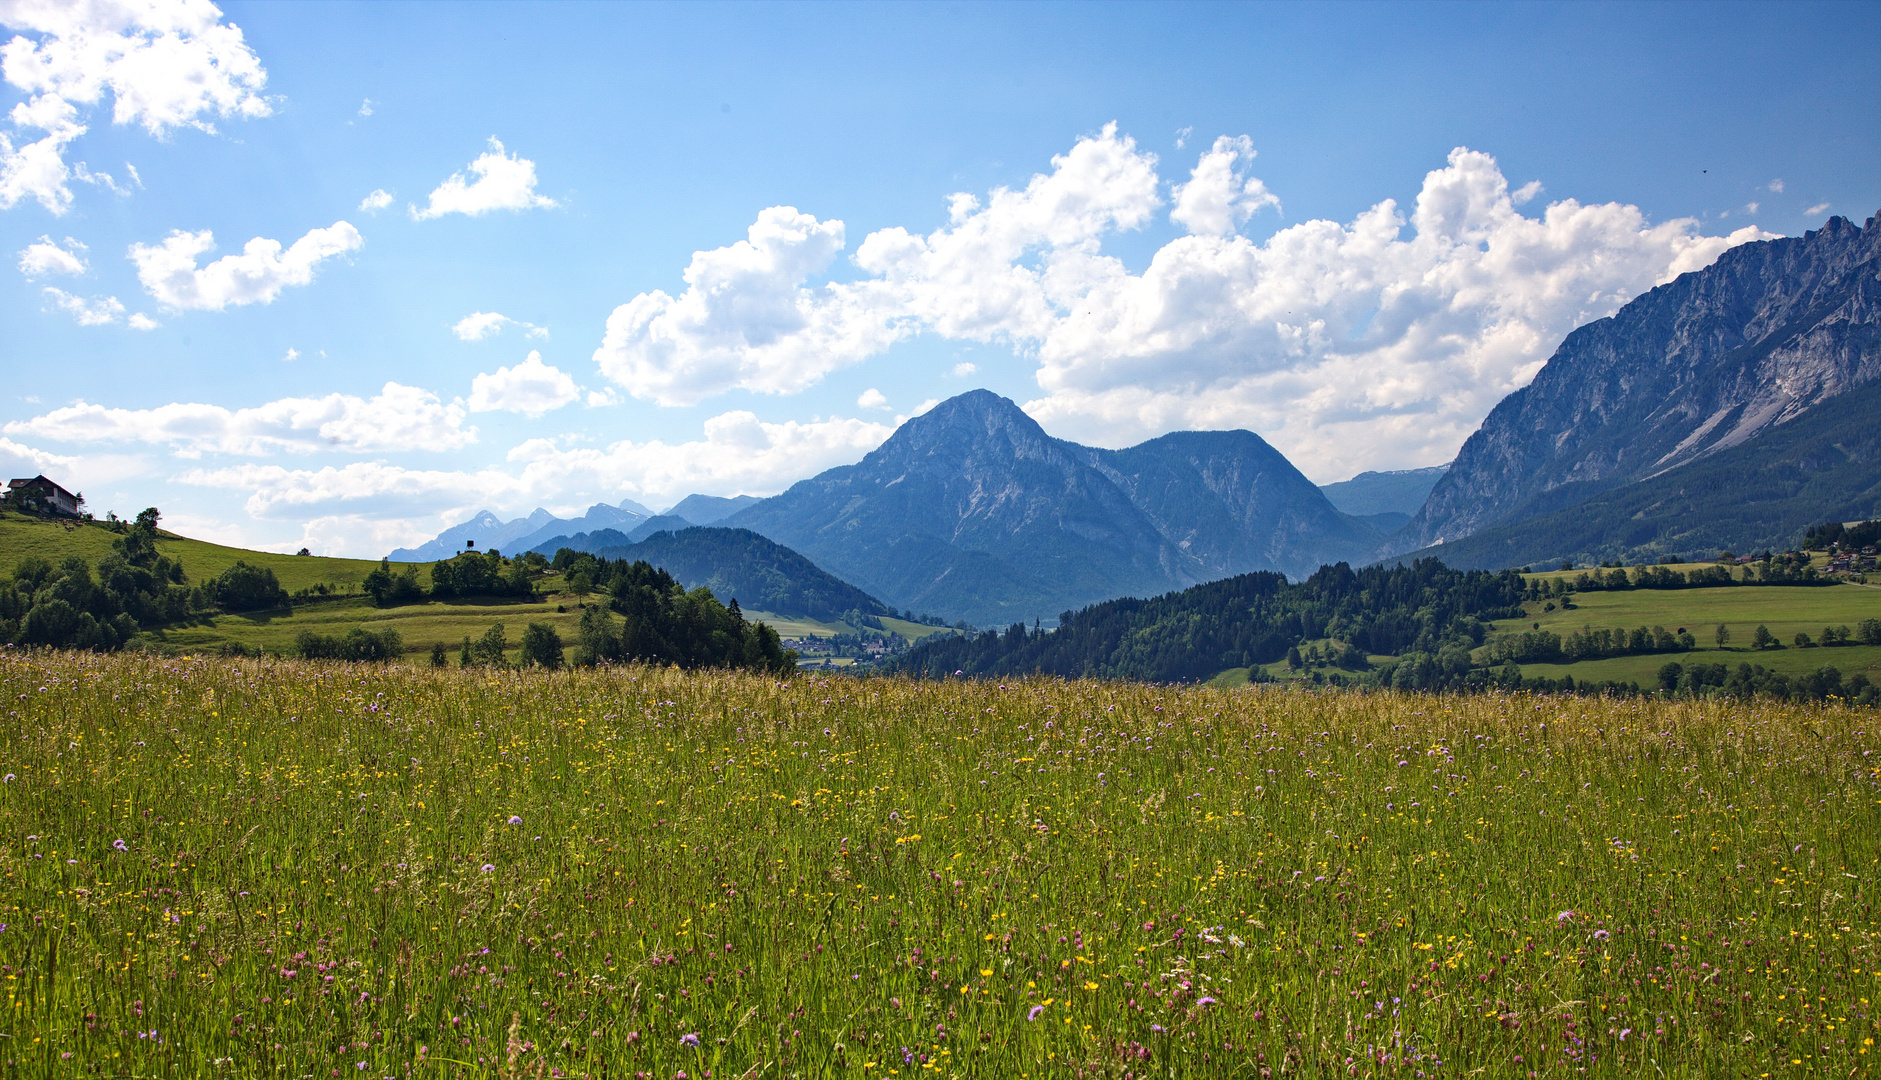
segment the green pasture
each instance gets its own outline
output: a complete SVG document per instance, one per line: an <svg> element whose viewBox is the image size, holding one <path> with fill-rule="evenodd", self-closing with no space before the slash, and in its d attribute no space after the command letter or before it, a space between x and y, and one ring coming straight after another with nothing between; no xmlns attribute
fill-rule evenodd
<svg viewBox="0 0 1881 1080"><path fill-rule="evenodd" d="M873 632L838 620L817 620L803 615L783 615L758 611L746 608L745 613L748 619L761 619L778 631L782 637L828 637ZM890 617L879 617L884 629L896 633L914 644L937 633L947 633L948 629ZM729 601L729 597L719 598Z"/></svg>
<svg viewBox="0 0 1881 1080"><path fill-rule="evenodd" d="M375 632L391 629L398 631L408 651L404 663L428 664L431 647L440 641L450 649L453 664L464 635L478 640L494 623L503 622L513 655L525 625L532 622L547 622L555 628L569 647L573 647L581 611L575 598L564 596L551 601L525 602L486 598L429 602L383 609L374 607L368 597L352 597L296 606L290 609L232 615L218 615L190 625L144 632L139 638L163 651L215 651L228 644L291 655L296 635L307 629L323 635L341 635L356 627Z"/></svg>
<svg viewBox="0 0 1881 1080"><path fill-rule="evenodd" d="M1798 649L1793 647L1760 651L1736 645L1724 650L1704 646L1686 653L1614 657L1569 664L1534 663L1521 665L1523 676L1558 679L1569 674L1577 681L1637 682L1643 690L1657 686L1657 672L1669 661L1683 665L1723 663L1732 669L1743 662L1797 677L1829 665L1837 669L1845 677L1864 672L1871 681L1881 682L1881 647L1856 645L1843 647Z"/></svg>
<svg viewBox="0 0 1881 1080"><path fill-rule="evenodd" d="M1668 629L1687 628L1704 644L1709 644L1719 622L1729 626L1733 644L1747 645L1757 625L1765 625L1785 643L1799 630L1815 638L1825 625L1856 625L1864 619L1881 617L1881 589L1851 584L1824 586L1736 586L1698 589L1639 589L1572 594L1573 609L1544 610L1546 603L1532 601L1524 605L1527 615L1521 620L1506 620L1493 625L1496 632L1516 632L1539 628L1564 635L1586 626L1635 628L1639 626L1665 625Z"/></svg>
<svg viewBox="0 0 1881 1080"><path fill-rule="evenodd" d="M602 598L559 593L534 602L488 598L426 602L389 608L375 608L368 597L349 597L300 605L288 609L232 615L216 615L193 624L148 631L139 637L163 651L214 652L229 644L281 654L292 653L295 637L305 629L327 635L340 635L355 627L371 631L398 630L407 648L406 663L427 664L433 643L443 642L450 650L453 663L464 635L478 640L494 623L502 622L514 653L525 624L544 621L555 628L571 651L574 644L583 602L598 603ZM850 635L857 631L842 622L822 622L753 610L744 612L748 620L765 622L785 637ZM916 640L942 629L883 618L883 625Z"/></svg>
<svg viewBox="0 0 1881 1080"><path fill-rule="evenodd" d="M1552 580L1564 578L1571 581L1583 573L1604 575L1608 570L1583 566L1572 570L1564 571L1553 569L1539 569L1535 572L1523 575L1528 579ZM1716 562L1698 562L1696 563L1680 563L1658 564L1669 570L1682 573L1700 569L1709 570L1716 566Z"/></svg>
<svg viewBox="0 0 1881 1080"><path fill-rule="evenodd" d="M379 565L378 561L291 555L229 547L161 532L156 543L160 552L181 562L190 584L203 584L239 561L272 569L283 587L291 593L322 583L343 591L356 591L366 576ZM64 521L7 513L0 516L0 574L10 576L20 561L33 556L55 563L70 555L78 554L94 564L110 552L119 535L97 525L67 527Z"/></svg>

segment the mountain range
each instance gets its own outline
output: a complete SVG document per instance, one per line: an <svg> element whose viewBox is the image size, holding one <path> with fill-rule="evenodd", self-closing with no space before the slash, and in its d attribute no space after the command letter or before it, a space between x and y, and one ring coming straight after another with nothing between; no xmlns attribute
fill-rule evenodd
<svg viewBox="0 0 1881 1080"><path fill-rule="evenodd" d="M1045 621L1111 596L1155 594L1256 569L1303 576L1323 562L1365 558L1384 538L1376 528L1340 512L1277 451L1251 432L1177 432L1121 451L1093 448L1053 438L1012 401L979 389L953 398L906 423L858 464L831 469L728 517L724 524L758 532L807 555L817 564L894 605L984 624Z"/></svg>
<svg viewBox="0 0 1881 1080"><path fill-rule="evenodd" d="M1819 229L1797 237L1744 244L1724 252L1713 264L1650 290L1613 315L1572 331L1531 383L1501 401L1461 450L1414 519L1386 547L1393 554L1421 549L1443 558L1449 543L1489 528L1541 517L1633 484L1677 475L1679 470L1798 422L1823 403L1881 380L1881 233L1872 217L1863 228L1836 216ZM1798 532L1811 521L1779 513L1772 521ZM1614 551L1642 546L1614 541Z"/></svg>
<svg viewBox="0 0 1881 1080"><path fill-rule="evenodd" d="M1336 509L1366 521L1382 532L1393 533L1409 522L1423 505L1432 489L1450 466L1446 464L1416 469L1363 472L1346 481L1323 485L1320 489Z"/></svg>
<svg viewBox="0 0 1881 1080"><path fill-rule="evenodd" d="M611 528L623 532L632 543L658 532L712 524L759 500L746 494L732 499L693 493L663 512L656 512L629 498L617 504L597 503L579 517L561 518L540 507L525 517L505 522L486 510L417 547L394 549L388 558L401 562L436 561L464 551L470 541L480 550L531 550L556 537Z"/></svg>
<svg viewBox="0 0 1881 1080"><path fill-rule="evenodd" d="M629 544L705 522L751 531L800 554L815 566L892 605L993 626L1045 620L1117 596L1147 597L1249 572L1275 571L1301 581L1324 563L1400 562L1431 555L1461 569L1694 555L1790 544L1813 522L1881 516L1881 230L1837 217L1807 235L1741 245L1568 335L1530 385L1504 398L1448 466L1368 473L1320 489L1254 432L1175 432L1123 450L1089 447L1051 437L1014 402L982 389L956 397L909 421L858 463L828 470L768 499L691 497L658 516L637 505L598 506L573 523L530 517L506 544L550 549L561 539L606 528ZM456 529L512 529L486 514Z"/></svg>

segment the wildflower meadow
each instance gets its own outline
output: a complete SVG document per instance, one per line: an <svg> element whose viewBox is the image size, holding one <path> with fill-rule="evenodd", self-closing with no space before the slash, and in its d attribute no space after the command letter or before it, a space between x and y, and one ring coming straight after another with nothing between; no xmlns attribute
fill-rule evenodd
<svg viewBox="0 0 1881 1080"><path fill-rule="evenodd" d="M1874 1058L1881 773L1873 711L1828 705L1152 686L1040 679L1000 682L755 676L626 666L551 673L12 651L0 653L1 1074L11 1077L877 1077L1867 1076Z"/></svg>

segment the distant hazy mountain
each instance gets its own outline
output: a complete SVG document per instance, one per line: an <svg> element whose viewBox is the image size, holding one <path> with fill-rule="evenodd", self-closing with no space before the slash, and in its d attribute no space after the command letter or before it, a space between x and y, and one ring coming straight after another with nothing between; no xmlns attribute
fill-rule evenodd
<svg viewBox="0 0 1881 1080"><path fill-rule="evenodd" d="M1319 488L1335 508L1346 514L1363 518L1375 518L1381 515L1402 515L1406 521L1420 510L1434 486L1449 468L1447 464L1407 470L1363 472L1346 481L1323 485Z"/></svg>
<svg viewBox="0 0 1881 1080"><path fill-rule="evenodd" d="M769 536L894 605L987 624L1054 619L1061 612L1122 595L1148 596L1247 570L1311 571L1326 555L1351 558L1381 542L1378 532L1335 511L1316 488L1261 439L1247 432L1179 433L1122 451L1096 450L1050 437L1013 402L981 389L952 399L908 422L858 464L832 469L745 509L724 522Z"/></svg>
<svg viewBox="0 0 1881 1080"><path fill-rule="evenodd" d="M474 540L478 550L526 550L555 535L608 527L628 527L655 515L645 507L629 498L616 505L596 504L580 518L561 519L539 507L529 516L504 522L489 511L481 511L469 521L445 530L432 540L416 547L395 549L387 556L394 561L433 561L448 558L464 550L466 540Z"/></svg>
<svg viewBox="0 0 1881 1080"><path fill-rule="evenodd" d="M658 531L636 544L616 529L558 538L538 549L551 558L563 546L610 559L644 560L665 570L688 588L708 587L722 603L736 599L745 609L834 621L853 609L867 615L893 615L892 610L875 597L833 576L797 552L747 530L706 527L686 527L676 531Z"/></svg>
<svg viewBox="0 0 1881 1080"><path fill-rule="evenodd" d="M729 498L692 494L662 513L666 515L679 518L696 525L708 525L719 521L759 501L756 497L745 495Z"/></svg>
<svg viewBox="0 0 1881 1080"><path fill-rule="evenodd" d="M1881 383L1837 396L1739 446L1726 449L1646 480L1576 500L1572 485L1554 492L1571 506L1492 526L1461 540L1409 553L1394 562L1432 556L1455 568L1551 567L1568 560L1582 566L1615 559L1630 563L1662 559L1711 559L1724 549L1743 553L1791 547L1807 527L1825 522L1881 519Z"/></svg>
<svg viewBox="0 0 1881 1080"><path fill-rule="evenodd" d="M466 540L475 540L478 551L509 546L512 541L534 532L545 525L559 520L541 507L526 517L504 522L485 509L468 521L445 530L431 541L414 548L394 549L388 557L395 561L434 561L446 558L464 550Z"/></svg>
<svg viewBox="0 0 1881 1080"><path fill-rule="evenodd" d="M574 531L589 531L602 528L615 528L632 529L651 519L650 516L610 504L595 504L580 518L559 519L543 525L531 533L512 542L516 550L527 550L554 536Z"/></svg>
<svg viewBox="0 0 1881 1080"><path fill-rule="evenodd" d="M1571 332L1531 385L1504 398L1465 445L1415 518L1385 549L1395 552L1461 539L1496 525L1532 519L1651 477L1675 477L1695 461L1752 443L1840 395L1881 381L1881 233L1872 217L1863 229L1838 216L1805 236L1743 245L1725 252L1714 264L1653 289L1609 317ZM1720 474L1718 482L1734 486L1740 477Z"/></svg>
<svg viewBox="0 0 1881 1080"><path fill-rule="evenodd" d="M658 532L673 532L699 524L673 514L662 514L640 521L627 530L627 540L631 543L636 543Z"/></svg>

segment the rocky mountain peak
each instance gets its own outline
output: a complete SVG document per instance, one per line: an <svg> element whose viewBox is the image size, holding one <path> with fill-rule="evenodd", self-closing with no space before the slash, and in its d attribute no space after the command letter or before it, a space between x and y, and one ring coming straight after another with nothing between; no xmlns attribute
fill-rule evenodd
<svg viewBox="0 0 1881 1080"><path fill-rule="evenodd" d="M1805 235L1742 245L1724 252L1712 265L1655 288L1608 317L1573 330L1530 385L1504 398L1467 442L1412 523L1393 538L1391 554L1463 537L1495 524L1547 513L1742 444L1830 398L1881 380L1881 231L1838 216Z"/></svg>
<svg viewBox="0 0 1881 1080"><path fill-rule="evenodd" d="M884 444L864 460L867 465L872 458L881 463L911 463L934 457L960 467L970 458L991 454L1018 457L1037 457L1048 453L1056 441L1012 400L980 388L941 402L928 412L906 421Z"/></svg>

